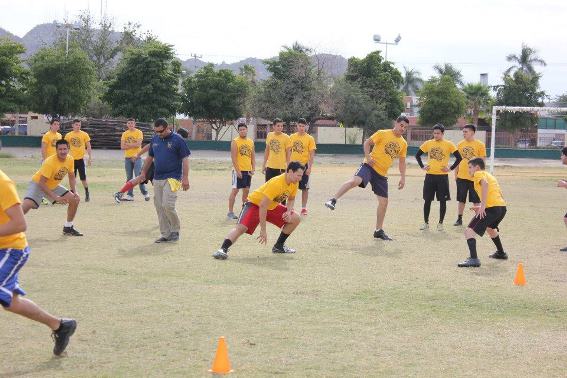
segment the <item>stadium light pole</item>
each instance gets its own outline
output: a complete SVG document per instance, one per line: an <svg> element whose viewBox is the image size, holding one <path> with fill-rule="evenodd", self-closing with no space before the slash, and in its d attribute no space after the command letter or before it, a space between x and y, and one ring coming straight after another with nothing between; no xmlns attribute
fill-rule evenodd
<svg viewBox="0 0 567 378"><path fill-rule="evenodd" d="M388 45L398 45L401 40L401 36L399 33L398 35L394 40L394 42L383 41L382 42L381 37L379 34L375 34L373 37L374 42L378 44L383 44L386 46L385 49L385 61L389 60L388 59L387 57L388 53Z"/></svg>
<svg viewBox="0 0 567 378"><path fill-rule="evenodd" d="M56 22L55 21L55 26L58 28L65 28L66 32L66 58L68 57L69 45L69 38L70 32L71 30L76 31L80 30L80 27L76 24L72 24L68 22L63 23L65 24L60 24Z"/></svg>

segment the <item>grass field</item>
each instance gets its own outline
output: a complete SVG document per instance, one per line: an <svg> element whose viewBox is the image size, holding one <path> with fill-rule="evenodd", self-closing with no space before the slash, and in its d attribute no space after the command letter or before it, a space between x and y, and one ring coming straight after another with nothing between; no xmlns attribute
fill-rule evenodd
<svg viewBox="0 0 567 378"><path fill-rule="evenodd" d="M456 202L449 202L446 231L418 232L422 217L421 187L424 175L414 167L409 169L406 189L396 191L397 175L390 178L391 199L384 229L397 240L388 243L372 240L376 202L370 190L353 189L332 213L321 204L354 171L356 166L326 159L313 172L309 215L287 243L299 250L295 255L273 255L268 247L258 245L253 237L244 236L232 247L229 261L214 261L211 256L233 224L224 219L231 176L227 162L192 161L191 190L179 196L178 209L182 220L181 241L174 245L156 245L152 241L159 236L153 202L144 202L137 190L135 203L114 204L112 194L123 181L122 161L99 161L90 171L92 202L81 204L75 224L86 236L68 239L61 235L65 206L47 206L28 214L28 238L33 255L19 277L30 298L53 313L76 318L79 325L65 358L52 358L48 328L5 312L0 312L0 376L208 376L219 335L227 339L234 376L429 376L559 377L567 375L567 254L557 251L567 243L562 217L566 209L567 191L555 187L556 180L564 175L563 168L497 168L496 172L508 203L508 214L502 225L502 240L511 260L494 261L486 257L495 249L487 236L478 242L481 269L458 269L455 264L468 255L461 229L451 226L456 216ZM38 162L30 159L2 158L0 167L16 181L22 196ZM512 282L518 261L524 263L528 286L516 287ZM269 227L269 246L274 242L279 232ZM432 207L432 225L437 221L438 204ZM260 185L260 176L253 180L253 187Z"/></svg>

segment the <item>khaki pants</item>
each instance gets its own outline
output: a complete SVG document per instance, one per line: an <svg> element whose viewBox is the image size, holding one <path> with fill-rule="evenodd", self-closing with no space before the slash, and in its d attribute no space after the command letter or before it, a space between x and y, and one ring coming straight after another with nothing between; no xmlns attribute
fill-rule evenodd
<svg viewBox="0 0 567 378"><path fill-rule="evenodd" d="M154 203L158 217L161 235L164 237L168 237L173 232L179 232L180 228L180 221L175 209L175 205L177 198L177 192L173 192L167 180L153 180L154 192Z"/></svg>

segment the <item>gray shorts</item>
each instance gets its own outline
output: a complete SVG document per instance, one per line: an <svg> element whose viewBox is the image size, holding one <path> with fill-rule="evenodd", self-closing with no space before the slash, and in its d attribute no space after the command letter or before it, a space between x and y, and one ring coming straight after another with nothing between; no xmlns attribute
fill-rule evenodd
<svg viewBox="0 0 567 378"><path fill-rule="evenodd" d="M39 207L41 203L43 198L47 198L46 194L42 190L40 186L35 182L31 181L24 199L31 199L36 205L35 209ZM57 187L52 190L55 194L62 197L66 194L69 190L59 184Z"/></svg>

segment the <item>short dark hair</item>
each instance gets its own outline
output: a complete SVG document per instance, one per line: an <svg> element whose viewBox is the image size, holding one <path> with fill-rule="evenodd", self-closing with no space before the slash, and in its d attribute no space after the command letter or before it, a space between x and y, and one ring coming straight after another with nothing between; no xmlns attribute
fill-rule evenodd
<svg viewBox="0 0 567 378"><path fill-rule="evenodd" d="M445 130L445 127L440 123L436 123L438 124L434 125L432 130L440 130L443 134Z"/></svg>
<svg viewBox="0 0 567 378"><path fill-rule="evenodd" d="M182 138L187 139L188 139L189 135L189 133L187 129L183 128L179 128L177 131L177 132Z"/></svg>
<svg viewBox="0 0 567 378"><path fill-rule="evenodd" d="M307 125L307 122L305 118L299 118L297 122L297 124L300 124Z"/></svg>
<svg viewBox="0 0 567 378"><path fill-rule="evenodd" d="M51 125L55 122L60 122L60 119L58 118L54 118L50 121L50 125Z"/></svg>
<svg viewBox="0 0 567 378"><path fill-rule="evenodd" d="M562 154L566 156L567 156L567 147L564 147L562 150Z"/></svg>
<svg viewBox="0 0 567 378"><path fill-rule="evenodd" d="M480 167L481 170L484 170L485 168L485 163L483 159L481 158L474 158L469 161L469 164Z"/></svg>
<svg viewBox="0 0 567 378"><path fill-rule="evenodd" d="M246 123L241 122L241 124L240 122L237 126L237 128L243 127L247 129L248 128L246 124Z"/></svg>
<svg viewBox="0 0 567 378"><path fill-rule="evenodd" d="M154 121L154 127L166 127L168 126L168 122L163 118L159 118Z"/></svg>
<svg viewBox="0 0 567 378"><path fill-rule="evenodd" d="M135 118L129 118L128 117L127 122L132 121L136 122L134 121L136 121Z"/></svg>
<svg viewBox="0 0 567 378"><path fill-rule="evenodd" d="M306 167L299 162L297 161L292 161L288 164L286 172L289 172L290 169L293 172L297 172L297 170L302 169L304 172Z"/></svg>
<svg viewBox="0 0 567 378"><path fill-rule="evenodd" d="M273 120L273 124L279 123L283 123L283 120L280 118L276 118Z"/></svg>
<svg viewBox="0 0 567 378"><path fill-rule="evenodd" d="M79 119L75 119L74 118L73 123L81 123L81 120Z"/></svg>
<svg viewBox="0 0 567 378"><path fill-rule="evenodd" d="M59 145L67 145L68 148L69 146L69 145L68 141L64 139L61 139L56 141L56 146L55 144L56 149L57 149Z"/></svg>
<svg viewBox="0 0 567 378"><path fill-rule="evenodd" d="M408 117L404 115L401 115L397 117L396 122L404 122L409 125L409 121Z"/></svg>
<svg viewBox="0 0 567 378"><path fill-rule="evenodd" d="M467 124L462 128L465 129L469 129L473 131L474 134L476 131L476 126L472 124Z"/></svg>

